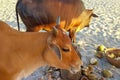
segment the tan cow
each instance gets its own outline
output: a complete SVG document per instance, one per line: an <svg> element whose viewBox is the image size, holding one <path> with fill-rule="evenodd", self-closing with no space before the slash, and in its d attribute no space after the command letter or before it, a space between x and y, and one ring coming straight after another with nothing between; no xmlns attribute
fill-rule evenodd
<svg viewBox="0 0 120 80"><path fill-rule="evenodd" d="M77 32L82 29L86 27L88 27L89 24L92 17L93 15L93 17L97 17L97 15L93 14L93 10L91 10L85 9L85 7L82 1L80 0L18 0L17 4L16 5L16 9L17 19L19 19L18 16L18 12L23 22L26 26L27 31L33 31L31 32L35 31L44 30L42 29L49 31L53 29L51 28L55 25L55 21L58 15L59 16L61 17L61 23L59 23L63 26L59 26L62 28L66 30L67 31L69 31L70 35L69 35L72 40L74 41L75 39L75 32ZM18 23L19 25L19 20Z"/></svg>
<svg viewBox="0 0 120 80"><path fill-rule="evenodd" d="M0 80L21 80L21 78L25 76L25 77L32 73L33 71L42 66L47 65L48 65L62 69L66 69L70 71L75 73L79 71L80 71L80 66L82 65L82 61L81 60L77 54L77 52L72 44L71 40L67 34L60 28L59 29L60 25L57 25L51 29L53 30L49 32L20 32L12 28L4 22L0 21Z"/></svg>

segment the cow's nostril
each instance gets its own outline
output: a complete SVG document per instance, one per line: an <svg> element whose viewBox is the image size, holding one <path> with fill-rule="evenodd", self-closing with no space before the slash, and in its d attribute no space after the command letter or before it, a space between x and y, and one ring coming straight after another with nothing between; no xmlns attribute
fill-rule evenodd
<svg viewBox="0 0 120 80"><path fill-rule="evenodd" d="M84 68L83 64L81 67L82 68Z"/></svg>

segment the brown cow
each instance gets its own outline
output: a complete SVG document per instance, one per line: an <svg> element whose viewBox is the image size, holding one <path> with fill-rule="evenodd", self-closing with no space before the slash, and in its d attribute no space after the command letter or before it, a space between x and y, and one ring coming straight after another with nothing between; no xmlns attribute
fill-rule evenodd
<svg viewBox="0 0 120 80"><path fill-rule="evenodd" d="M80 66L82 65L82 61L81 60L77 54L77 52L72 44L72 42L68 35L60 28L58 27L61 25L57 25L51 29L53 30L49 32L20 32L12 28L4 22L0 21L0 80L22 80L20 79L24 76L27 76L33 72L33 71L42 66L47 65L48 65L62 69L66 69L70 71L71 72L76 72L80 71Z"/></svg>
<svg viewBox="0 0 120 80"><path fill-rule="evenodd" d="M95 17L96 17L96 15L92 13L94 12L91 10L85 9L85 7L82 1L80 0L18 0L17 4L16 5L16 9L17 21L18 19L18 12L23 22L26 26L27 31L38 31L43 29L49 31L50 31L55 24L55 21L58 15L59 16L61 17L61 22L60 24L62 25L61 28L65 29L65 30L70 32L69 37L70 35L70 37L74 42L75 38L75 32L76 32L83 28L88 26L92 16ZM19 25L19 20L18 22L18 27Z"/></svg>

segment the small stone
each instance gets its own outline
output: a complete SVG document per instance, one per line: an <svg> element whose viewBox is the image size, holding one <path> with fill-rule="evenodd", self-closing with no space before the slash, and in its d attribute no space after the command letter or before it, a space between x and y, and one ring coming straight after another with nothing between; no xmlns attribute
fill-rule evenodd
<svg viewBox="0 0 120 80"><path fill-rule="evenodd" d="M61 69L61 75L60 75L63 80L80 80L81 75L81 71L78 72L74 74L71 73L67 70Z"/></svg>
<svg viewBox="0 0 120 80"><path fill-rule="evenodd" d="M107 80L103 77L102 77L98 80Z"/></svg>
<svg viewBox="0 0 120 80"><path fill-rule="evenodd" d="M96 58L91 58L90 60L90 64L95 65L97 65L98 61Z"/></svg>
<svg viewBox="0 0 120 80"><path fill-rule="evenodd" d="M89 73L91 73L95 70L94 69L92 65L88 65L88 69Z"/></svg>
<svg viewBox="0 0 120 80"><path fill-rule="evenodd" d="M113 73L111 71L107 70L103 70L102 73L103 77L109 78L113 77Z"/></svg>
<svg viewBox="0 0 120 80"><path fill-rule="evenodd" d="M94 74L89 74L88 77L89 80L98 80L97 76Z"/></svg>
<svg viewBox="0 0 120 80"><path fill-rule="evenodd" d="M82 76L80 80L88 80L88 78L86 76Z"/></svg>
<svg viewBox="0 0 120 80"><path fill-rule="evenodd" d="M103 58L103 52L99 51L96 51L98 52L94 55L98 58Z"/></svg>
<svg viewBox="0 0 120 80"><path fill-rule="evenodd" d="M82 69L82 75L83 75L87 76L89 73L88 74L87 69Z"/></svg>

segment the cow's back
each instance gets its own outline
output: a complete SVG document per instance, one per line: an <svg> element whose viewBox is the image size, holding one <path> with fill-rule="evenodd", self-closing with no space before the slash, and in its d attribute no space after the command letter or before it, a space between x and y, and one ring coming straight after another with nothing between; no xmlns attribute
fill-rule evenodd
<svg viewBox="0 0 120 80"><path fill-rule="evenodd" d="M17 7L16 7L21 18L23 22L27 27L32 28L39 25L43 25L50 24L54 23L58 15L59 16L61 17L61 21L65 21L64 20L66 21L65 26L69 25L72 19L73 18L74 18L78 17L85 8L83 2L80 0L19 0L17 4Z"/></svg>

